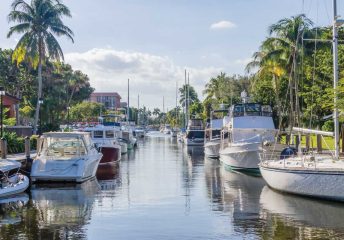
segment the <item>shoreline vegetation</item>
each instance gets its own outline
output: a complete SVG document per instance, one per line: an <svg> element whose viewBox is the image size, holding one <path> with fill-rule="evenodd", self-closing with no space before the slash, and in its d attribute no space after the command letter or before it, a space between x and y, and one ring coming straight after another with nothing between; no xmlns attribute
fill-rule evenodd
<svg viewBox="0 0 344 240"><path fill-rule="evenodd" d="M295 126L333 131L332 120L323 118L332 114L333 102L332 78L331 27L315 27L310 19L302 14L280 20L268 27L268 34L252 57L252 61L246 65L246 75L228 75L222 72L215 76L210 78L203 91L204 100L200 102L196 90L191 86L182 86L179 90L179 106L164 113L159 108L149 109L143 107L139 109L130 106L130 120L140 124L154 125L167 123L174 127L185 127L184 108L188 99L189 115L197 118L208 119L212 110L218 108L220 104L228 104L240 102L240 94L243 90L247 91L252 100L264 104L270 104L273 108L275 125L284 130L290 126ZM89 77L85 73L73 69L70 65L63 63L63 52L55 36L64 36L74 42L72 30L63 24L63 17L72 17L67 6L56 0L39 0L21 1L15 0L12 4L12 9L8 16L9 23L15 25L9 26L8 37L15 33L19 33L21 37L15 49L0 49L0 85L5 87L5 91L21 100L17 114L16 125L25 125L32 124L35 134L38 126L38 116L41 116L41 131L49 131L58 130L60 125L67 123L67 109L70 109L70 122L93 121L97 119L99 112L108 113L119 113L117 112L106 112L102 105L86 101L95 89L91 86ZM339 98L338 105L341 113L344 108L344 45L339 45L339 67L340 82L337 94ZM339 37L344 38L344 31L341 27L339 31ZM308 41L304 39L319 39L319 41ZM43 104L39 103L39 99L45 100ZM33 21L39 18L43 21ZM50 10L54 14L47 14Z"/></svg>

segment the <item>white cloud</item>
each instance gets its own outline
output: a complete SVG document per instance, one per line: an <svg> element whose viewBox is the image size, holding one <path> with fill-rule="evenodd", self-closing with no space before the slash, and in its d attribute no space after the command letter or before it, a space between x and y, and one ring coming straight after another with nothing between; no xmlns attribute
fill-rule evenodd
<svg viewBox="0 0 344 240"><path fill-rule="evenodd" d="M184 82L184 71L185 67L178 66L168 57L153 55L139 52L121 51L110 49L101 49L95 48L86 52L80 53L69 53L65 55L66 62L72 65L73 69L77 69L87 74L90 78L92 86L98 91L116 91L122 96L122 100L126 102L127 96L127 79L130 78L130 102L136 105L137 99L137 95L140 94L140 103L150 108L157 107L162 108L162 99L165 95L165 106L170 109L175 106L175 91L176 81L180 87ZM195 87L200 97L202 97L201 93L207 81L213 76L217 75L222 69L213 67L206 68L187 68L190 74L190 84Z"/></svg>
<svg viewBox="0 0 344 240"><path fill-rule="evenodd" d="M223 20L212 24L211 23L210 29L216 30L227 29L236 28L237 26L237 25L230 21Z"/></svg>

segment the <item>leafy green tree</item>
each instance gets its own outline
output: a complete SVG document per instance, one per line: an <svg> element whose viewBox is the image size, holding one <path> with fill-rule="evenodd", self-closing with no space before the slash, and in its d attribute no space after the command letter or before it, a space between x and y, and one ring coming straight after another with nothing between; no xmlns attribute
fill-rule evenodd
<svg viewBox="0 0 344 240"><path fill-rule="evenodd" d="M8 32L7 37L11 37L14 33L23 34L17 44L13 54L13 58L18 64L25 60L31 63L33 67L38 67L38 88L34 127L34 132L36 134L40 108L39 100L42 96L42 65L46 62L46 58L50 59L59 60L63 59L63 52L59 44L54 35L59 36L65 36L74 42L72 30L62 23L62 16L72 17L71 16L70 10L58 0L31 0L30 4L23 0L15 0L12 4L12 10L8 16L9 21L17 23L17 25L12 26Z"/></svg>
<svg viewBox="0 0 344 240"><path fill-rule="evenodd" d="M105 112L105 108L104 108L103 104L90 102L82 102L71 107L70 112L70 120L75 122L82 121L84 122L97 121L99 116L101 112Z"/></svg>

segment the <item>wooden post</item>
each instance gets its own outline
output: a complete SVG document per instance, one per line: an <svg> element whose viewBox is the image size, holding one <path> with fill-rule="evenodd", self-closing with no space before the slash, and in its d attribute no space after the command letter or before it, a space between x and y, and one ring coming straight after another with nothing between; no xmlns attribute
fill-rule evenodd
<svg viewBox="0 0 344 240"><path fill-rule="evenodd" d="M30 147L30 139L27 135L25 138L25 153L26 159L30 159L31 154Z"/></svg>
<svg viewBox="0 0 344 240"><path fill-rule="evenodd" d="M317 137L317 152L320 153L322 152L322 139L321 135L318 134Z"/></svg>
<svg viewBox="0 0 344 240"><path fill-rule="evenodd" d="M306 151L308 152L310 149L310 135L307 134L306 137Z"/></svg>
<svg viewBox="0 0 344 240"><path fill-rule="evenodd" d="M1 147L0 145L1 149L1 159L6 159L7 155L7 142L5 138L1 138L1 145L0 143Z"/></svg>
<svg viewBox="0 0 344 240"><path fill-rule="evenodd" d="M344 124L342 124L341 129L341 150L343 154L344 152Z"/></svg>
<svg viewBox="0 0 344 240"><path fill-rule="evenodd" d="M286 136L286 144L289 145L290 145L290 135L288 133Z"/></svg>
<svg viewBox="0 0 344 240"><path fill-rule="evenodd" d="M299 135L295 135L295 143L296 149L299 149L299 147L301 140L299 137Z"/></svg>

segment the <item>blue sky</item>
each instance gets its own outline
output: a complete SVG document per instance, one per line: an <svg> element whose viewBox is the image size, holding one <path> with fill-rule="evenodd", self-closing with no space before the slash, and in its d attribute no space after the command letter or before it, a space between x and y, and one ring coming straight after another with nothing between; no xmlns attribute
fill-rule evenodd
<svg viewBox="0 0 344 240"><path fill-rule="evenodd" d="M65 53L66 62L72 64L73 68L81 70L89 75L93 87L100 91L118 91L123 98L127 99L126 88L126 79L131 78L131 102L135 102L139 93L141 103L151 108L155 106L162 108L162 97L165 96L167 107L173 107L176 81L181 85L184 80L184 69L187 68L190 73L190 81L196 88L200 96L205 83L212 77L223 71L229 74L244 74L244 68L254 51L258 51L259 44L268 36L267 27L282 18L289 17L304 12L318 25L330 25L332 16L332 0L187 0L103 0L99 1L91 0L63 0L73 13L73 19L65 19L66 24L72 28L75 34L75 44L61 38L60 42ZM0 48L14 47L19 36L15 36L10 39L5 38L9 25L6 18L10 8L11 0L0 0ZM338 11L344 15L344 11L342 1L338 0Z"/></svg>

